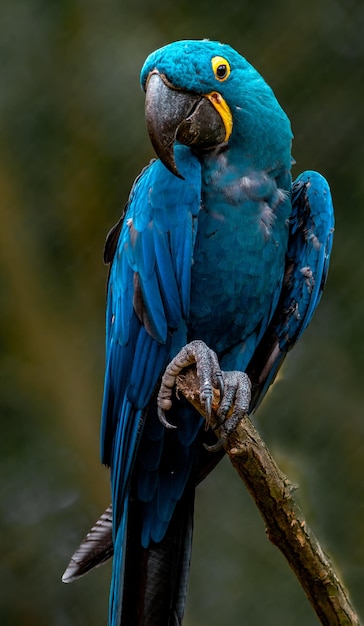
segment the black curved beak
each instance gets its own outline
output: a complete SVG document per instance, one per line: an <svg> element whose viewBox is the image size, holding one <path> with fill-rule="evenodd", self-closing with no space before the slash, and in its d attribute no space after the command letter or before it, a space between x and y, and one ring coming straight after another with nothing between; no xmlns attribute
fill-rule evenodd
<svg viewBox="0 0 364 626"><path fill-rule="evenodd" d="M145 111L147 127L152 144L157 155L165 166L178 177L183 178L178 171L175 161L174 152L174 144L176 140L185 145L194 147L196 152L210 149L224 142L226 131L222 118L208 99L204 96L176 89L169 82L165 76L155 70L150 73L146 86L146 92Z"/></svg>

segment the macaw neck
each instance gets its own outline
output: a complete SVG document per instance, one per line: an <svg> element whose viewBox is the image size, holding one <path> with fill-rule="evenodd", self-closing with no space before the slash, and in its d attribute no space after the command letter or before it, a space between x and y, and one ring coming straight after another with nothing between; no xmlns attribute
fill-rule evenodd
<svg viewBox="0 0 364 626"><path fill-rule="evenodd" d="M269 200L275 194L277 189L287 192L291 191L291 159L289 150L285 159L265 159L255 160L250 154L242 151L241 146L230 143L211 153L207 153L200 157L202 177L202 192L205 197L211 197L219 195L226 200L228 204L238 205L246 199L257 201Z"/></svg>
<svg viewBox="0 0 364 626"><path fill-rule="evenodd" d="M292 133L289 119L277 101L273 92L267 84L260 78L249 84L249 88L241 87L241 92L237 100L242 104L238 105L230 105L233 121L233 128L228 144L228 161L235 166L240 162L241 172L245 169L269 172L291 168L291 155Z"/></svg>

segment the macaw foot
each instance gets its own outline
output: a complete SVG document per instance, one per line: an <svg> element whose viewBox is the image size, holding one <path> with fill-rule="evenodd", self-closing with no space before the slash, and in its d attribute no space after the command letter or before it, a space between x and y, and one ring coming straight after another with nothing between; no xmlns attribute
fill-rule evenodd
<svg viewBox="0 0 364 626"><path fill-rule="evenodd" d="M205 410L207 425L211 424L213 392L214 387L220 391L220 403L217 412L217 419L212 426L218 433L219 438L218 443L207 449L216 450L221 448L225 440L232 434L243 415L248 411L251 394L251 384L247 375L243 372L238 371L222 372L215 352L210 349L203 341L196 340L186 345L176 356L167 367L163 376L157 400L159 420L166 428L176 428L176 426L167 421L164 413L172 407L172 391L176 383L176 378L183 369L195 363L198 378L200 382L200 401Z"/></svg>
<svg viewBox="0 0 364 626"><path fill-rule="evenodd" d="M210 451L216 451L220 449L224 443L236 429L240 421L243 417L248 412L251 398L251 383L249 377L245 372L237 371L228 371L223 373L224 392L221 399L217 413L217 420L214 429L217 433L219 437L217 443L212 446L204 446Z"/></svg>
<svg viewBox="0 0 364 626"><path fill-rule="evenodd" d="M171 408L172 404L172 391L176 383L176 378L183 369L195 363L197 373L200 383L200 401L205 410L208 423L211 418L213 392L213 388L219 389L221 398L224 392L223 376L216 353L209 348L203 341L195 340L184 346L167 367L161 381L161 386L157 397L158 413L159 418L163 425L168 428L175 428L177 427L169 423L165 416L165 412Z"/></svg>

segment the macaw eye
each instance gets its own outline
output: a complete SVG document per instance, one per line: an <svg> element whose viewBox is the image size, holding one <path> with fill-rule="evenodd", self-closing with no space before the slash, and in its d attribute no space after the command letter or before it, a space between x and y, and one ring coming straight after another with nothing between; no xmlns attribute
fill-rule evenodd
<svg viewBox="0 0 364 626"><path fill-rule="evenodd" d="M215 78L221 82L227 79L230 73L230 66L227 60L219 56L215 56L217 57L212 58L211 64L214 72Z"/></svg>

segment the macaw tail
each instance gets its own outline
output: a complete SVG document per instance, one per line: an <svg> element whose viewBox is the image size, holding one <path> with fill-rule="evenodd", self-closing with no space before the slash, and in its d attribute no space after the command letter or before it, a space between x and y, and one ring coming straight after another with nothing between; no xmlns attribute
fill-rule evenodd
<svg viewBox="0 0 364 626"><path fill-rule="evenodd" d="M109 626L178 626L182 624L188 584L192 542L195 488L215 466L224 454L223 449L216 452L206 451L201 442L198 466L187 485L181 500L177 503L166 533L160 543L151 542L147 550L141 546L141 504L132 498L126 505L129 514L123 518L119 528L114 551L112 536L112 506L110 505L94 525L72 557L62 579L66 583L76 580L104 562L114 554L113 572L110 596ZM201 430L202 441L210 446L217 441L212 431ZM127 516L128 523L124 524Z"/></svg>
<svg viewBox="0 0 364 626"><path fill-rule="evenodd" d="M192 545L194 498L195 492L194 488L187 488L182 498L177 504L167 531L162 541L156 543L152 542L148 548L143 548L140 541L141 533L141 507L137 500L129 503L128 521L125 542L125 557L121 564L115 555L121 552L114 550L113 580L116 585L112 583L109 622L110 626L180 626L184 615L189 575ZM115 598L121 589L121 604Z"/></svg>

